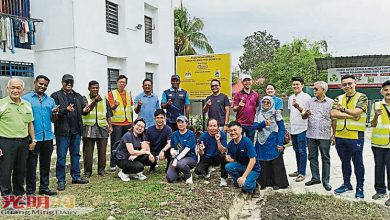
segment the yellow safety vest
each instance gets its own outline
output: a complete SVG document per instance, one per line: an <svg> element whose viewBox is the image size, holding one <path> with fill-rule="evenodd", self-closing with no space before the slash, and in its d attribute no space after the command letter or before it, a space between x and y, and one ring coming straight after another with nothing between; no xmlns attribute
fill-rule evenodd
<svg viewBox="0 0 390 220"><path fill-rule="evenodd" d="M106 105L106 98L102 96L103 97L102 101L98 102L94 109L90 111L91 112L87 115L82 115L83 125L90 126L91 126L95 125L96 121L96 116L97 118L98 126L101 127L105 127L108 125L106 115L107 110ZM92 103L92 101L89 95L87 95L85 96L88 102L88 105ZM96 114L96 110L97 108L97 112Z"/></svg>
<svg viewBox="0 0 390 220"><path fill-rule="evenodd" d="M376 127L373 129L372 134L371 140L372 144L386 148L390 148L390 123L388 115L386 110L382 103L382 101L378 102L375 102L374 107L374 109L381 109L382 113L378 118Z"/></svg>
<svg viewBox="0 0 390 220"><path fill-rule="evenodd" d="M338 137L343 138L354 139L358 139L358 131L360 131L364 132L366 129L366 114L367 113L363 112L359 120L357 121L350 119L337 119L336 132L335 136ZM362 95L362 93L356 92L356 94L352 97L351 98L349 102L347 104L347 99L346 94L345 94L338 96L339 104L341 104L343 108L354 110L359 99Z"/></svg>
<svg viewBox="0 0 390 220"><path fill-rule="evenodd" d="M125 91L126 93L126 106L123 105L123 102L120 94L118 90L113 90L112 92L114 100L118 101L120 103L118 107L114 110L113 111L113 116L111 120L113 122L123 122L127 119L128 122L132 122L132 113L133 109L131 103L132 98L131 97L131 93L127 91Z"/></svg>

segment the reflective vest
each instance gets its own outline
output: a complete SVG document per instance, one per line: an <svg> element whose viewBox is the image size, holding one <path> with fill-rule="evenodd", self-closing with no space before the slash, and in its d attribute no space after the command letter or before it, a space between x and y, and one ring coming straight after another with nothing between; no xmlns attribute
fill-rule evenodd
<svg viewBox="0 0 390 220"><path fill-rule="evenodd" d="M108 126L106 115L107 110L106 105L106 99L107 98L103 97L102 101L98 102L94 109L90 111L90 113L86 115L82 115L83 125L90 126L94 126L96 123L96 118L99 127L104 127ZM85 96L88 102L88 104L89 106L92 102L92 100L89 95L87 95Z"/></svg>
<svg viewBox="0 0 390 220"><path fill-rule="evenodd" d="M386 146L390 149L390 123L388 114L384 106L381 101L379 102L375 102L374 107L374 109L381 109L382 113L378 118L376 127L373 129L372 134L371 140L372 144L379 146Z"/></svg>
<svg viewBox="0 0 390 220"><path fill-rule="evenodd" d="M112 92L114 100L114 101L118 101L120 103L118 107L114 110L113 111L113 116L111 119L112 122L123 122L127 119L128 122L132 122L132 113L133 109L131 103L132 98L131 97L131 93L125 90L126 94L126 106L123 105L123 102L120 94L118 90L113 90Z"/></svg>
<svg viewBox="0 0 390 220"><path fill-rule="evenodd" d="M358 131L360 131L364 132L366 129L366 114L364 111L361 115L360 119L357 121L350 119L337 119L336 132L336 137L352 139L358 139ZM362 93L356 92L356 94L355 95L351 97L350 101L347 103L347 99L346 94L340 95L338 98L339 102L344 108L354 110L359 99L362 95Z"/></svg>

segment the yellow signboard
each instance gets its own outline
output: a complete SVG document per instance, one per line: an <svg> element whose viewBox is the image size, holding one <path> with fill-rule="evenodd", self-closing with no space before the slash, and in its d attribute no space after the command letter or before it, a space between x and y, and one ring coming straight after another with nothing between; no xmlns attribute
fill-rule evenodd
<svg viewBox="0 0 390 220"><path fill-rule="evenodd" d="M210 83L212 79L218 79L221 83L221 92L227 95L231 100L231 89L232 83L231 83L230 60L230 54L210 54L206 55L180 56L176 57L176 64L177 74L181 77L181 82L180 87L188 91L191 99L199 99L203 100L208 96L212 94Z"/></svg>

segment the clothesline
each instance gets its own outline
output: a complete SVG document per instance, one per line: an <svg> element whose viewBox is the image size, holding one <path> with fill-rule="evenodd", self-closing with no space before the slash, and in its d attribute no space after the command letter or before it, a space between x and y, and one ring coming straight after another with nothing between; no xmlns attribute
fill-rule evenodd
<svg viewBox="0 0 390 220"><path fill-rule="evenodd" d="M22 19L26 20L30 20L34 22L43 22L43 20L41 19L30 18L19 16L9 14L0 12L0 16L5 16L9 17Z"/></svg>

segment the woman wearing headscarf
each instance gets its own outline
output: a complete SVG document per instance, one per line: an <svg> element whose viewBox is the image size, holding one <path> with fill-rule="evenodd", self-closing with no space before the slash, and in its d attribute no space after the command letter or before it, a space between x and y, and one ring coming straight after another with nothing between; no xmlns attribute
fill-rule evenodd
<svg viewBox="0 0 390 220"><path fill-rule="evenodd" d="M283 159L285 127L281 113L274 108L274 99L270 96L265 96L262 100L261 109L257 114L255 120L254 127L258 132L258 134L255 146L257 158L260 162L261 170L261 174L258 181L262 189L270 185L275 190L282 188L287 188L289 185Z"/></svg>

